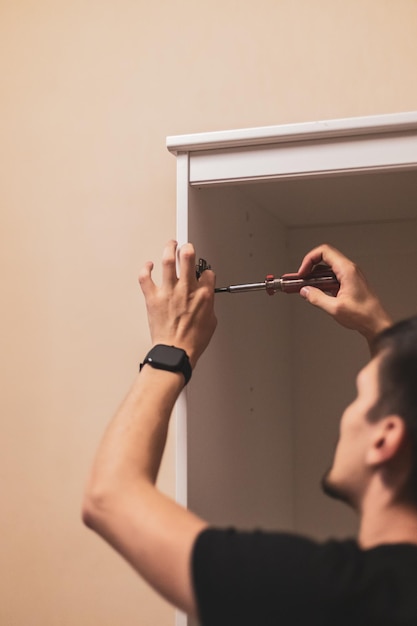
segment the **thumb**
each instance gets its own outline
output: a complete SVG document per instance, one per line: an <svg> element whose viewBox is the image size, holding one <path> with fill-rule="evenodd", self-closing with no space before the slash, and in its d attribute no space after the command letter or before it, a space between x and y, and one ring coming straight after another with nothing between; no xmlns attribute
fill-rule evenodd
<svg viewBox="0 0 417 626"><path fill-rule="evenodd" d="M316 307L320 308L331 315L334 313L335 298L331 296L326 295L323 291L319 289L314 287L309 286L307 287L303 287L300 291L300 295L311 304Z"/></svg>

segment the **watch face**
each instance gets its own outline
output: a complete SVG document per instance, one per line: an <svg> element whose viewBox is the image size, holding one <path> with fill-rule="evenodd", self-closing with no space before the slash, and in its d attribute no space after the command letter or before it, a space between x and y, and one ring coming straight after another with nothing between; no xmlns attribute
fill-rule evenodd
<svg viewBox="0 0 417 626"><path fill-rule="evenodd" d="M192 374L192 370L187 353L183 349L172 346L162 344L158 344L152 348L145 358L143 363L140 364L140 372L144 365L148 363L151 367L172 372L180 372L184 375L185 383L186 385L189 381Z"/></svg>
<svg viewBox="0 0 417 626"><path fill-rule="evenodd" d="M169 346L161 345L157 345L152 349L148 355L148 360L152 360L153 362L162 364L170 368L179 368L184 360L184 353L181 349Z"/></svg>

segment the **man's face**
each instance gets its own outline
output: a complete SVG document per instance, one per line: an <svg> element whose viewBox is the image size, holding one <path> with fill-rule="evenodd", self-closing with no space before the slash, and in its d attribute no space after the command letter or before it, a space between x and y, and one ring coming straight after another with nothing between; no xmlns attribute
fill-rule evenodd
<svg viewBox="0 0 417 626"><path fill-rule="evenodd" d="M357 377L357 395L353 402L345 409L340 422L339 437L332 465L324 477L322 483L323 490L327 495L346 502L355 508L360 506L361 497L370 471L366 463L366 454L371 443L375 425L367 420L367 416L371 408L376 404L379 394L378 373L381 356L377 356L368 363L359 373Z"/></svg>

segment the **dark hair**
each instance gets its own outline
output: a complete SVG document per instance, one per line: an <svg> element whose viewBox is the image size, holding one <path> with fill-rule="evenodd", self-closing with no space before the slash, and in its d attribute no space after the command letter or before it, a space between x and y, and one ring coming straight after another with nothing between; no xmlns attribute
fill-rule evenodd
<svg viewBox="0 0 417 626"><path fill-rule="evenodd" d="M401 321L381 332L375 339L372 346L374 355L382 354L379 370L379 399L368 415L368 419L375 421L393 412L404 420L412 449L413 465L410 473L407 491L414 504L417 504L417 316Z"/></svg>

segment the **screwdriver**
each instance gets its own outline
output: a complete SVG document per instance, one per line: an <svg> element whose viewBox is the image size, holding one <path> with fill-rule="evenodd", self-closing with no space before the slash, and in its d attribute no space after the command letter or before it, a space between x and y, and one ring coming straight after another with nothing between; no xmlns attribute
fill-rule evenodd
<svg viewBox="0 0 417 626"><path fill-rule="evenodd" d="M302 287L309 286L318 288L325 292L335 296L338 292L340 284L336 276L328 266L324 265L317 265L311 273L304 277L301 277L297 274L285 274L276 279L273 274L268 274L263 282L240 284L232 285L215 289L215 293L236 293L265 290L268 295L272 295L278 291L286 293L298 293Z"/></svg>

